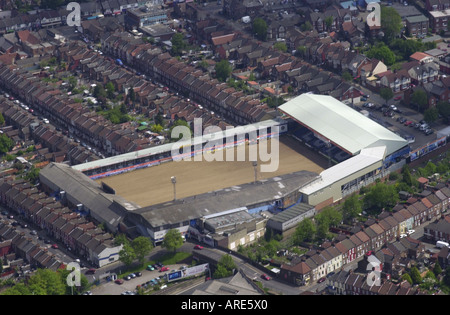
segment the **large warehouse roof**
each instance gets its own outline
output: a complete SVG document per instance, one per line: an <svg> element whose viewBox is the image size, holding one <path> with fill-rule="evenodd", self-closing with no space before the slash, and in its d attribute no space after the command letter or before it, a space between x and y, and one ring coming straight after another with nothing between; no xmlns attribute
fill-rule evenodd
<svg viewBox="0 0 450 315"><path fill-rule="evenodd" d="M280 110L301 124L307 127L320 136L327 139L337 146L353 155L358 154L363 148L382 146L386 146L386 154L387 156L407 145L407 141L374 121L336 99L330 96L325 95L303 94L279 106Z"/></svg>

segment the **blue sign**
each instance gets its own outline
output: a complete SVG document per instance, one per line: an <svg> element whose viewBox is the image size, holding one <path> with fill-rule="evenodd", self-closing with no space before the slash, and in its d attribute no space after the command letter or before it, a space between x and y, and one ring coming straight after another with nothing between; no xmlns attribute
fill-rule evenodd
<svg viewBox="0 0 450 315"><path fill-rule="evenodd" d="M169 273L168 276L168 281L170 281L178 279L182 277L182 275L181 271L175 271L177 272Z"/></svg>

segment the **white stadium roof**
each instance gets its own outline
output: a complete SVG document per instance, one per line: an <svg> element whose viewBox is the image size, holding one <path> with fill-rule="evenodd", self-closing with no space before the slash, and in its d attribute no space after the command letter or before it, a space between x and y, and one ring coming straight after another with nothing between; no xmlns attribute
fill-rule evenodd
<svg viewBox="0 0 450 315"><path fill-rule="evenodd" d="M279 106L280 110L298 122L311 130L322 138L326 138L334 144L353 155L358 154L362 149L370 147L386 146L386 154L387 156L407 145L407 141L374 121L336 99L330 96L325 95L303 94Z"/></svg>
<svg viewBox="0 0 450 315"><path fill-rule="evenodd" d="M319 179L300 189L301 192L309 195L329 186L353 174L357 171L362 170L383 161L385 157L386 149L385 145L380 147L366 148L361 150L360 154L350 158L334 166L323 171L322 172Z"/></svg>

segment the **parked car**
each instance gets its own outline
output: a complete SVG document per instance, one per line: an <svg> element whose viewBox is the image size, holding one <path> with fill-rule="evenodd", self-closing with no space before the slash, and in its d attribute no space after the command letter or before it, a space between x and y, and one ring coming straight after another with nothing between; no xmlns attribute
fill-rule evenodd
<svg viewBox="0 0 450 315"><path fill-rule="evenodd" d="M194 249L202 250L203 248L204 247L200 245L196 245L195 244Z"/></svg>
<svg viewBox="0 0 450 315"><path fill-rule="evenodd" d="M53 244L51 247L55 249L58 249L59 248L57 244Z"/></svg>
<svg viewBox="0 0 450 315"><path fill-rule="evenodd" d="M115 283L121 285L124 283L124 280L122 279L117 279L116 278Z"/></svg>
<svg viewBox="0 0 450 315"><path fill-rule="evenodd" d="M401 96L397 96L393 99L396 101L400 100L403 98Z"/></svg>
<svg viewBox="0 0 450 315"><path fill-rule="evenodd" d="M431 129L427 129L427 131L426 129L424 133L427 135L429 135L433 133L433 130Z"/></svg>
<svg viewBox="0 0 450 315"><path fill-rule="evenodd" d="M270 278L267 274L263 274L262 273L261 278L267 281L271 280L270 279Z"/></svg>
<svg viewBox="0 0 450 315"><path fill-rule="evenodd" d="M88 270L87 269L86 274L95 274L96 270L97 269L92 268Z"/></svg>
<svg viewBox="0 0 450 315"><path fill-rule="evenodd" d="M408 126L412 124L413 122L409 120L408 120L403 124L406 126Z"/></svg>
<svg viewBox="0 0 450 315"><path fill-rule="evenodd" d="M408 230L407 234L410 235L416 232L414 231L416 230L411 229L409 230Z"/></svg>
<svg viewBox="0 0 450 315"><path fill-rule="evenodd" d="M160 270L160 272L168 271L171 269L169 267L165 266L163 266Z"/></svg>
<svg viewBox="0 0 450 315"><path fill-rule="evenodd" d="M147 265L147 268L145 268L149 271L152 271L156 269L152 266L154 265Z"/></svg>
<svg viewBox="0 0 450 315"><path fill-rule="evenodd" d="M326 277L323 277L319 279L318 282L319 283L321 283L325 281L326 279Z"/></svg>

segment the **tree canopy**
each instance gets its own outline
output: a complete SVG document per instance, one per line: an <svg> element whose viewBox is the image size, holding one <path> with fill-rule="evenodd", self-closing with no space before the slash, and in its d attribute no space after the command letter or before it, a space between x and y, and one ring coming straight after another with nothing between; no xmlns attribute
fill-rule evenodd
<svg viewBox="0 0 450 315"><path fill-rule="evenodd" d="M370 211L375 213L379 213L383 210L389 210L396 205L399 198L395 186L386 184L378 181L375 185L370 187L364 198L364 204L366 209Z"/></svg>
<svg viewBox="0 0 450 315"><path fill-rule="evenodd" d="M0 153L4 154L10 151L14 146L14 141L4 134L1 134L0 137Z"/></svg>
<svg viewBox="0 0 450 315"><path fill-rule="evenodd" d="M396 57L394 53L392 52L390 48L383 43L378 43L378 44L374 46L366 53L367 57L371 58L375 58L384 62L387 66L393 65L396 61Z"/></svg>
<svg viewBox="0 0 450 315"><path fill-rule="evenodd" d="M172 229L167 232L161 245L164 248L171 251L175 251L183 245L183 238L180 232L176 229Z"/></svg>
<svg viewBox="0 0 450 315"><path fill-rule="evenodd" d="M82 273L80 281L81 287L73 290L68 285L66 280L71 271L67 270L59 270L55 271L48 269L37 269L35 273L25 282L20 282L2 292L2 295L61 295L78 294L83 291L89 286L88 281Z"/></svg>
<svg viewBox="0 0 450 315"><path fill-rule="evenodd" d="M384 39L386 43L388 43L400 35L401 30L403 26L401 17L397 11L392 7L381 6L381 28L384 33Z"/></svg>
<svg viewBox="0 0 450 315"><path fill-rule="evenodd" d="M181 33L175 33L172 37L171 41L172 45L171 51L173 55L179 56L186 47L186 44L183 38L183 34Z"/></svg>
<svg viewBox="0 0 450 315"><path fill-rule="evenodd" d="M225 254L227 255L222 256L218 262L217 268L215 272L214 273L214 278L218 279L226 277L233 275L233 271L236 267L236 266L231 256L232 255Z"/></svg>
<svg viewBox="0 0 450 315"><path fill-rule="evenodd" d="M258 39L264 41L267 39L267 31L268 27L266 21L261 18L257 17L253 22L252 26L253 30L253 32Z"/></svg>
<svg viewBox="0 0 450 315"><path fill-rule="evenodd" d="M223 59L215 65L215 70L217 79L222 82L226 82L229 77L231 73L232 69L231 65L229 64L228 60L224 59Z"/></svg>

